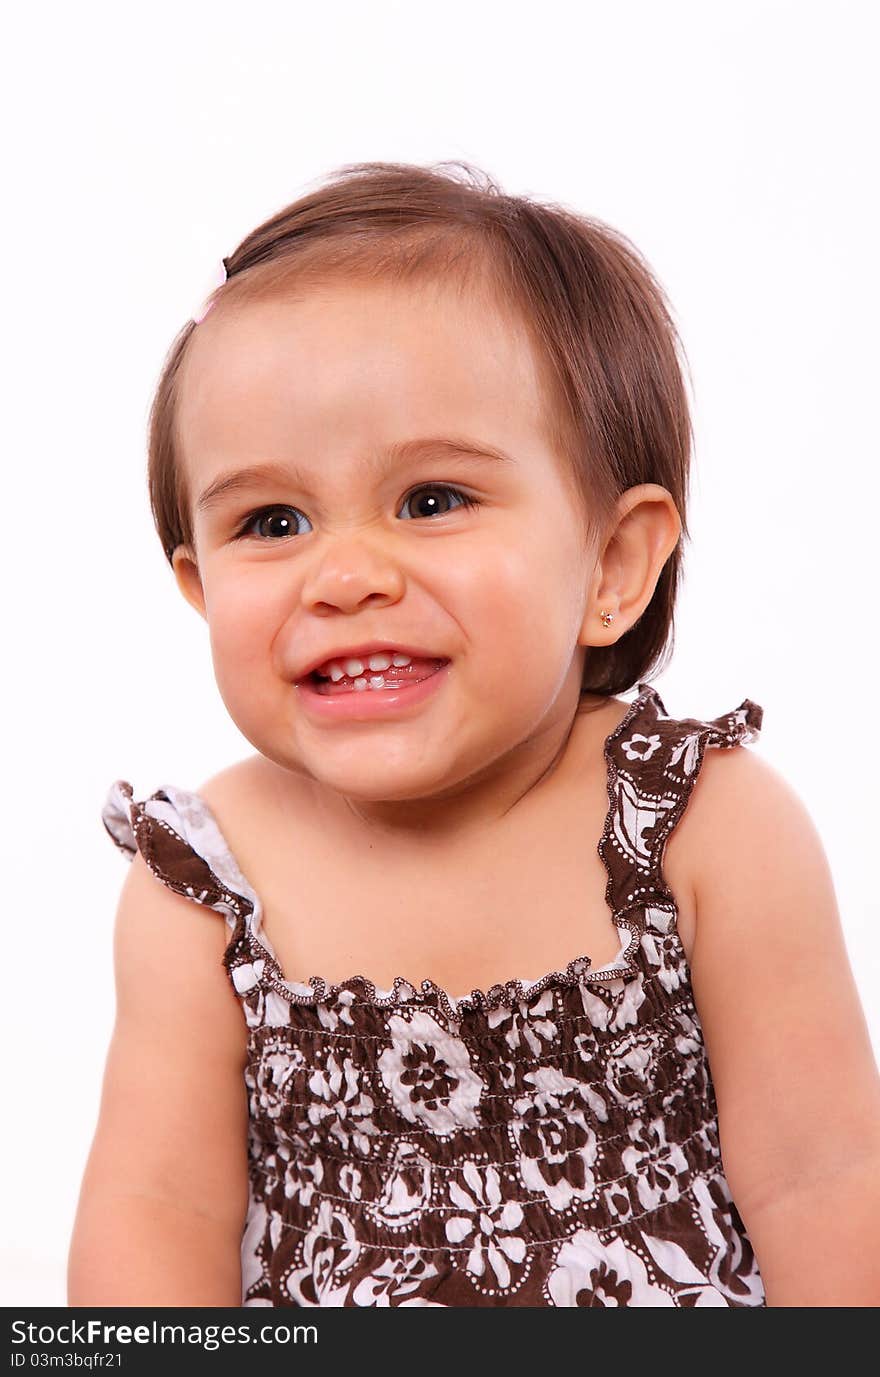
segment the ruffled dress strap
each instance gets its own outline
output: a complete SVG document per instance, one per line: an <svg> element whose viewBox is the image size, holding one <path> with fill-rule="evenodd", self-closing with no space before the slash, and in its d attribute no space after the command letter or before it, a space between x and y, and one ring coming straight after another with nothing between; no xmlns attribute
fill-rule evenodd
<svg viewBox="0 0 880 1377"><path fill-rule="evenodd" d="M263 909L258 895L241 870L209 806L199 794L165 784L144 800L135 800L130 782L120 779L109 789L101 815L105 830L130 862L138 850L154 875L172 891L223 914L231 935L222 960L249 1023L259 1021L261 993L268 1001L273 1012L279 1008L275 995L288 1002L313 1003L326 984L320 977L312 977L308 985L285 979L272 943L263 928Z"/></svg>
<svg viewBox="0 0 880 1377"><path fill-rule="evenodd" d="M240 870L209 808L200 796L166 784L142 801L134 799L131 783L117 779L109 791L100 816L107 833L130 862L138 850L153 874L172 891L223 914L232 935L239 934L259 904L256 894Z"/></svg>
<svg viewBox="0 0 880 1377"><path fill-rule="evenodd" d="M661 863L666 842L686 808L708 746L727 749L757 741L762 725L763 707L747 698L734 710L712 719L670 718L657 690L640 682L638 695L618 726L604 744L610 805L598 851L609 874L605 898L617 920L624 916L636 931L641 925L638 915L648 906L654 905L675 912L675 900L663 877Z"/></svg>

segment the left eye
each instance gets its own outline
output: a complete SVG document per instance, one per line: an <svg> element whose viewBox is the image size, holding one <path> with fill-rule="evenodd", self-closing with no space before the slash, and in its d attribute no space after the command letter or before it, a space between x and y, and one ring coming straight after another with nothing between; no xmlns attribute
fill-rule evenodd
<svg viewBox="0 0 880 1377"><path fill-rule="evenodd" d="M461 499L462 506L475 507L481 504L479 500L448 485L426 485L415 490L405 498L404 505L414 497L418 495L438 493L451 494ZM436 505L432 505L428 511L419 512L421 516L437 514ZM440 511L441 515L446 513Z"/></svg>
<svg viewBox="0 0 880 1377"><path fill-rule="evenodd" d="M421 510L415 514L422 518L447 514L433 495L438 493L454 496L463 507L475 508L480 505L480 500L449 485L443 484L433 484L414 489L404 500L404 506L418 497ZM275 513L293 513L300 518L305 515L293 506L279 505L262 508L249 514L235 535L234 539L241 539L248 535L257 523L276 519ZM283 538L292 534L288 528L279 532ZM290 527L290 518L285 516L281 519L286 527Z"/></svg>

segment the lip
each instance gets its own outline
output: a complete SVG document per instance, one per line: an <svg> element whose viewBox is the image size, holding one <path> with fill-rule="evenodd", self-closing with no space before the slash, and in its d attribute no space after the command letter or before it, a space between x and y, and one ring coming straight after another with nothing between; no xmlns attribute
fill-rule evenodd
<svg viewBox="0 0 880 1377"><path fill-rule="evenodd" d="M439 655L434 651L419 647L397 643L375 641L336 651L332 650L310 660L294 682L299 685L308 679L309 675L321 665L330 661L338 661L354 658L363 658L373 654L383 652L404 654L414 658L435 659L445 659L448 663L448 657Z"/></svg>
<svg viewBox="0 0 880 1377"><path fill-rule="evenodd" d="M414 683L395 689L352 691L331 695L319 693L312 680L308 677L294 685L303 708L317 720L330 723L341 721L378 721L388 717L404 717L416 711L439 690L448 677L451 662L447 661L430 675Z"/></svg>

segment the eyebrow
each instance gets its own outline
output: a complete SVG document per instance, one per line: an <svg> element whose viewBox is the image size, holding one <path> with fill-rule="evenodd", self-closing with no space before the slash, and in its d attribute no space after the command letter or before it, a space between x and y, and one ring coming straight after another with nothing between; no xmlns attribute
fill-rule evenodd
<svg viewBox="0 0 880 1377"><path fill-rule="evenodd" d="M488 459L504 463L515 463L512 456L489 444L466 437L446 436L428 436L397 442L387 447L369 466L376 472L383 474L413 461L429 457L446 458ZM310 477L296 466L275 462L264 462L221 474L205 488L196 501L196 510L203 513L221 504L228 496L246 491L266 482L292 482L304 491L309 492Z"/></svg>

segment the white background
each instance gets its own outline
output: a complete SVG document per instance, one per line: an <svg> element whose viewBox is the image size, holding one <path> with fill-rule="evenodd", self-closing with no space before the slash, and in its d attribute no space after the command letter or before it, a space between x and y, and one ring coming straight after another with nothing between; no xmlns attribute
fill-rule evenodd
<svg viewBox="0 0 880 1377"><path fill-rule="evenodd" d="M6 192L3 231L6 666L4 997L7 1060L1 1304L65 1304L65 1258L113 1020L112 923L125 868L98 817L109 784L124 776L142 798L166 781L189 788L252 749L229 720L213 679L205 625L179 596L150 521L145 483L145 414L166 348L200 301L215 265L251 228L344 162L470 160L515 192L559 201L608 221L638 244L670 295L693 372L697 446L675 660L656 684L671 716L716 717L751 696L766 710L759 750L795 787L815 821L832 867L848 948L876 1048L880 1048L877 858L880 710L877 703L877 398L876 7L870 3L659 3L351 3L152 3L139 9L90 1L17 8L2 64Z"/></svg>

